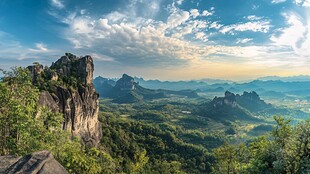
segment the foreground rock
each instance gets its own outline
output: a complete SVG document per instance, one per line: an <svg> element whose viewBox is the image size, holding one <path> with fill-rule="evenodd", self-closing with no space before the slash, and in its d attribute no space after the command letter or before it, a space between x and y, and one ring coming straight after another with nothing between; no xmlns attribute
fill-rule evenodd
<svg viewBox="0 0 310 174"><path fill-rule="evenodd" d="M14 174L18 173L23 174L25 173L30 174L68 174L68 173L63 166L56 161L50 152L46 151L39 151L41 152L37 152L24 156L25 157L7 156L1 156L0 159L0 174Z"/></svg>
<svg viewBox="0 0 310 174"><path fill-rule="evenodd" d="M36 64L27 68L32 72L33 78L33 82L41 91L39 99L39 105L46 106L55 112L63 113L64 117L63 129L70 131L76 136L79 136L87 144L94 146L98 144L102 135L98 118L99 108L99 97L92 82L94 67L92 56L78 57L69 53L67 53L49 67L42 68L44 67L40 64Z"/></svg>

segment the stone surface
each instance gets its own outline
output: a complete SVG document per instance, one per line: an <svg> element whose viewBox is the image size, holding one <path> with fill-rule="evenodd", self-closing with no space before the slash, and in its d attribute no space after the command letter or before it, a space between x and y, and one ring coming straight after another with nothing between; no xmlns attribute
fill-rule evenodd
<svg viewBox="0 0 310 174"><path fill-rule="evenodd" d="M123 74L122 78L117 81L115 87L116 88L121 90L122 91L127 91L134 90L136 89L136 85L138 85L138 83L133 80L135 79L131 77L126 74Z"/></svg>
<svg viewBox="0 0 310 174"><path fill-rule="evenodd" d="M102 135L98 118L99 110L99 97L92 82L94 67L92 56L78 57L69 53L67 53L53 64L50 68L44 69L46 75L44 75L50 79L44 79L47 81L51 81L69 79L77 79L77 85L64 84L62 85L55 83L50 83L54 86L48 91L42 90L39 99L39 104L42 106L46 106L55 112L59 112L64 114L64 118L63 129L70 131L76 136L79 136L87 145L96 146L99 142ZM37 80L35 78L43 71L38 72L36 67L28 67L33 74L34 82Z"/></svg>
<svg viewBox="0 0 310 174"><path fill-rule="evenodd" d="M7 156L1 156L0 159L0 174L14 174L18 173L23 174L68 174L68 173L63 166L56 161L50 152L46 151L39 151L41 152L37 152L24 156L25 157Z"/></svg>

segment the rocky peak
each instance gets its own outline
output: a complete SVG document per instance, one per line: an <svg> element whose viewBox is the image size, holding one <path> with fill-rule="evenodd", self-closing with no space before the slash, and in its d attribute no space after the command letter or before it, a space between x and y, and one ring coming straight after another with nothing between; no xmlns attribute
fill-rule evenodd
<svg viewBox="0 0 310 174"><path fill-rule="evenodd" d="M44 71L43 67L44 66L40 64L36 62L36 64L35 62L32 66L28 66L27 69L31 72L32 78L32 82L34 83L38 76Z"/></svg>
<svg viewBox="0 0 310 174"><path fill-rule="evenodd" d="M93 59L89 56L79 57L69 53L67 53L49 67L47 67L39 71L36 70L39 68L33 67L29 69L33 74L35 85L39 86L41 90L41 93L39 97L39 105L46 106L53 111L62 113L64 117L63 129L70 131L76 136L79 136L87 144L92 145L96 145L99 143L101 136L101 130L98 118L99 108L99 97L92 82L94 67ZM45 89L47 85L48 89Z"/></svg>
<svg viewBox="0 0 310 174"><path fill-rule="evenodd" d="M236 95L233 93L229 91L226 91L225 93L225 97L224 98L232 102L236 101Z"/></svg>
<svg viewBox="0 0 310 174"><path fill-rule="evenodd" d="M246 92L246 90L240 97L246 98L246 99L254 101L260 101L261 100L259 96L255 91L250 92Z"/></svg>
<svg viewBox="0 0 310 174"><path fill-rule="evenodd" d="M265 101L260 98L258 94L254 91L250 92L245 92L241 95L237 95L236 98L236 102L237 100L238 104L249 110L254 112L266 109L272 107L272 105L265 103Z"/></svg>
<svg viewBox="0 0 310 174"><path fill-rule="evenodd" d="M105 84L109 85L114 86L116 85L116 81L115 81L111 79L102 77L103 76L99 76L97 77L93 80L93 84L94 82L95 86L97 85L101 85Z"/></svg>
<svg viewBox="0 0 310 174"><path fill-rule="evenodd" d="M70 53L67 53L54 63L52 64L51 69L54 69L61 76L65 76L70 77L68 76L75 77L81 83L87 85L92 84L94 67L93 60L91 56L78 57Z"/></svg>
<svg viewBox="0 0 310 174"><path fill-rule="evenodd" d="M126 91L135 90L137 85L138 85L138 83L134 81L134 78L126 74L123 74L122 78L121 78L117 81L115 86L116 88L121 90L122 91Z"/></svg>
<svg viewBox="0 0 310 174"><path fill-rule="evenodd" d="M233 107L236 107L237 105L236 100L236 96L235 94L228 91L226 91L224 97L215 97L212 101L214 107L223 107L221 106L225 105Z"/></svg>

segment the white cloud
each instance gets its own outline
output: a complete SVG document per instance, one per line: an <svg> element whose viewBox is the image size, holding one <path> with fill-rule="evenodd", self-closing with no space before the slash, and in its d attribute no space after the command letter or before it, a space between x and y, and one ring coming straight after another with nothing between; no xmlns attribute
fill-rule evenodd
<svg viewBox="0 0 310 174"><path fill-rule="evenodd" d="M81 9L80 12L81 15L85 15L87 11L85 10L87 9Z"/></svg>
<svg viewBox="0 0 310 174"><path fill-rule="evenodd" d="M179 38L184 38L184 36L189 35L194 35L199 32L201 32L207 28L208 26L208 22L201 20L191 20L187 22L185 22L187 23L182 25L182 26L174 28L170 31L167 32L173 32L172 37ZM206 39L201 39L196 37L196 39L204 40Z"/></svg>
<svg viewBox="0 0 310 174"><path fill-rule="evenodd" d="M176 1L177 5L182 5L182 4L184 0L178 0Z"/></svg>
<svg viewBox="0 0 310 174"><path fill-rule="evenodd" d="M218 24L218 22L212 22L209 28L220 29L223 25L222 24Z"/></svg>
<svg viewBox="0 0 310 174"><path fill-rule="evenodd" d="M199 9L191 9L190 11L190 15L194 18L198 17L200 14L198 10Z"/></svg>
<svg viewBox="0 0 310 174"><path fill-rule="evenodd" d="M302 18L296 14L294 13L290 13L292 14L284 14L288 27L280 29L275 33L271 36L270 40L274 42L275 45L286 47L293 49L294 53L300 56L304 56L309 57L310 55L310 32L309 34L310 28L310 21Z"/></svg>
<svg viewBox="0 0 310 174"><path fill-rule="evenodd" d="M89 21L89 18L80 17L76 17L78 18L75 18L71 24L72 29L76 32L79 33L88 33L92 32L93 28L93 24L94 25L92 21Z"/></svg>
<svg viewBox="0 0 310 174"><path fill-rule="evenodd" d="M211 37L213 34L209 30L217 30L222 33L228 33L232 34L245 31L268 33L271 27L270 21L264 18L253 15L244 17L248 22L224 26L217 21L212 22L198 18L198 16L208 16L212 15L214 8L200 12L196 8L189 11L182 10L173 4L167 7L168 16L165 19L157 20L144 15L131 15L126 11L116 11L97 17L84 16L79 13L71 13L66 17L56 17L61 21L65 23L69 26L63 35L63 37L72 43L76 49L86 54L93 53L97 60L108 61L129 66L176 66L188 64L198 65L203 61L215 58L228 61L253 62L253 58L257 62L278 62L290 51L277 45L255 46L246 46L246 44L254 40L250 38L244 38L236 40L236 44L244 44L244 46L226 46L219 44L215 45ZM274 35L274 38L281 40L279 35ZM231 60L226 58L231 56ZM136 3L141 2L137 0Z"/></svg>
<svg viewBox="0 0 310 174"><path fill-rule="evenodd" d="M195 34L195 38L204 41L202 42L207 42L208 40L208 38L204 32L198 32Z"/></svg>
<svg viewBox="0 0 310 174"><path fill-rule="evenodd" d="M250 15L243 18L247 18L247 19L252 21L256 20L260 20L264 19L261 17L255 16L257 15Z"/></svg>
<svg viewBox="0 0 310 174"><path fill-rule="evenodd" d="M102 56L96 56L102 58L106 61L106 56L115 62L124 63L127 65L138 66L142 64L145 66L170 66L176 66L180 63L184 65L186 63L197 64L205 59L211 58L215 55L224 55L232 57L237 57L243 61L250 61L254 56L259 61L275 55L269 52L270 47L252 46L243 47L235 46L227 46L219 45L209 46L196 44L183 38L185 35L190 33L194 35L194 38L208 43L208 36L196 26L207 27L208 25L202 21L196 20L187 21L186 24L179 22L178 25L171 25L171 23L166 23L155 21L148 22L144 21L140 21L140 23L134 23L112 22L105 18L102 18L97 20L86 18L82 21L88 21L91 25L93 29L81 34L79 29L71 27L66 34L68 40L72 42L78 48L96 50L96 54ZM251 42L251 38L238 41L241 43ZM278 60L276 54L273 59Z"/></svg>
<svg viewBox="0 0 310 174"><path fill-rule="evenodd" d="M93 59L101 61L114 62L114 59L111 57L101 54L95 53L89 54L93 57L91 58L95 58Z"/></svg>
<svg viewBox="0 0 310 174"><path fill-rule="evenodd" d="M36 52L48 52L49 50L45 44L41 43L36 43L35 46L37 48L33 49L32 48L28 50L31 50L29 51Z"/></svg>
<svg viewBox="0 0 310 174"><path fill-rule="evenodd" d="M236 42L236 44L244 44L249 42L253 40L252 38L243 38L245 39L238 38Z"/></svg>
<svg viewBox="0 0 310 174"><path fill-rule="evenodd" d="M208 10L204 10L202 13L202 16L209 16L213 15L214 12L209 12Z"/></svg>
<svg viewBox="0 0 310 174"><path fill-rule="evenodd" d="M62 1L60 0L50 0L52 6L53 6L59 9L63 9L65 7Z"/></svg>
<svg viewBox="0 0 310 174"><path fill-rule="evenodd" d="M272 0L272 3L276 4L286 2L286 0Z"/></svg>
<svg viewBox="0 0 310 174"><path fill-rule="evenodd" d="M234 31L239 31L241 32L246 31L259 32L266 33L270 31L271 26L270 22L266 20L261 20L263 21L253 21L244 23L236 24L231 25L222 27L220 31L220 32L224 34L227 33L234 34Z"/></svg>
<svg viewBox="0 0 310 174"><path fill-rule="evenodd" d="M309 7L310 7L310 0L294 0L294 3L300 6Z"/></svg>
<svg viewBox="0 0 310 174"><path fill-rule="evenodd" d="M178 11L173 13L168 17L167 21L167 25L168 23L169 27L173 28L178 26L187 21L190 17L190 13L186 11Z"/></svg>
<svg viewBox="0 0 310 174"><path fill-rule="evenodd" d="M18 41L17 41L15 37L9 34L5 33L2 33L0 30L1 35L0 36L1 37L0 42L0 61L2 66L0 68L8 68L14 64L14 66L25 66L25 62L17 61L15 60L21 60L25 61L30 64L35 60L33 59L41 59L41 60L46 58L50 59L52 57L51 55L62 55L62 52L61 54L56 50L52 50L48 49L46 45L42 43L37 43L35 44L35 48L30 48L24 45L23 45ZM7 67L3 67L3 62L6 63L11 62L11 64Z"/></svg>

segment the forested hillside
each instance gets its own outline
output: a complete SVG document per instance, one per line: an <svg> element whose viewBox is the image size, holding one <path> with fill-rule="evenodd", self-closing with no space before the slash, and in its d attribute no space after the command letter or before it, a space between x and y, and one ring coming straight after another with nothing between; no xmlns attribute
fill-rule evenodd
<svg viewBox="0 0 310 174"><path fill-rule="evenodd" d="M126 76L120 81L114 84L110 81L113 90L117 90L118 97L112 99L103 97L97 103L98 95L93 91L86 91L92 87L91 81L87 82L88 78L76 78L76 66L88 67L92 64L76 63L81 59L67 53L60 63L53 64L54 69L46 68L42 69L37 63L31 68L16 67L9 71L2 71L4 75L0 82L0 155L16 155L21 156L38 151L47 150L71 173L188 173L301 173L309 171L309 143L310 127L309 120L299 121L307 117L308 113L295 109L273 105L266 102L254 91L237 94L227 91L221 96L210 99L206 97L188 97L190 90L181 95L179 90L175 95L174 91L145 89L134 82L133 78ZM128 102L117 102L116 98L134 93L142 96L143 100ZM99 125L98 130L91 129L87 134L82 134L89 129L80 129L79 133L75 127L81 128L81 125ZM93 115L83 114L84 108L89 108L88 104L93 106ZM146 97L159 92L170 94L163 97ZM84 72L89 72L80 77L89 77L90 70ZM69 115L80 119L77 121L71 117ZM78 106L83 109L77 111ZM300 115L295 118L295 113Z"/></svg>

